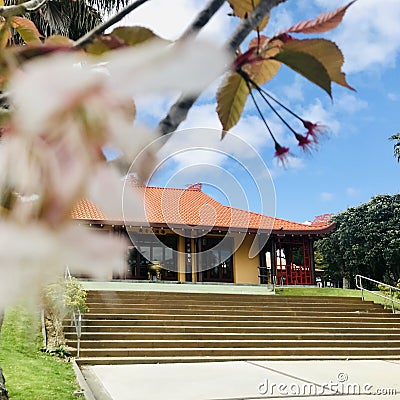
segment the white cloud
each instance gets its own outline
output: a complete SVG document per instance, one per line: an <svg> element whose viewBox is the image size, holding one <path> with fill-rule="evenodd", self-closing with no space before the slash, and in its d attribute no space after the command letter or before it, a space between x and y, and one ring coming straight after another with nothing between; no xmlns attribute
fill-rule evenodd
<svg viewBox="0 0 400 400"><path fill-rule="evenodd" d="M274 157L272 160L273 169L272 167L271 172L271 176L274 178L281 176L287 172L291 170L301 170L305 168L305 165L304 158L297 157L292 155L288 157L284 165L280 162L278 158Z"/></svg>
<svg viewBox="0 0 400 400"><path fill-rule="evenodd" d="M396 62L396 58L400 50L400 2L397 0L387 0L383 1L369 0L359 0L349 8L342 22L330 36L335 40L343 51L345 58L344 70L349 73L357 72L376 67L393 67ZM317 0L316 3L324 7L325 10L330 10L336 7L348 3L348 0Z"/></svg>
<svg viewBox="0 0 400 400"><path fill-rule="evenodd" d="M329 192L321 192L319 196L320 196L321 200L325 201L329 201L333 199L334 196L333 193Z"/></svg>
<svg viewBox="0 0 400 400"><path fill-rule="evenodd" d="M294 15L288 8L284 3L282 6L279 6L273 9L271 13L271 17L266 30L268 36L271 36L286 29L291 26L295 23Z"/></svg>
<svg viewBox="0 0 400 400"><path fill-rule="evenodd" d="M353 94L346 92L334 98L334 108L336 112L351 114L353 114L361 110L368 108L368 103L360 98L360 97Z"/></svg>
<svg viewBox="0 0 400 400"><path fill-rule="evenodd" d="M304 88L305 79L299 75L295 75L294 80L290 85L285 85L280 88L280 92L290 101L303 102L304 100L304 92L305 86Z"/></svg>
<svg viewBox="0 0 400 400"><path fill-rule="evenodd" d="M348 187L347 189L346 187L346 193L348 197L356 197L360 195L360 190L356 188L352 187Z"/></svg>
<svg viewBox="0 0 400 400"><path fill-rule="evenodd" d="M175 40L181 35L204 6L204 2L200 2L195 0L175 0L173 2L162 0L154 0L143 5L127 16L122 22L122 24L129 25L138 25L147 27L151 29L156 33L166 39ZM222 42L226 37L228 32L232 30L231 18L227 17L227 6L220 9L207 25L201 33L201 37L210 39L215 43Z"/></svg>
<svg viewBox="0 0 400 400"><path fill-rule="evenodd" d="M272 147L272 141L265 127L260 119L253 115L243 115L239 123L231 131L226 134L225 138L221 142L221 137L222 129L215 108L215 104L202 104L193 106L187 119L182 123L181 127L177 133L173 134L160 153L160 157L166 157L170 154L178 149L180 151L179 155L174 156L174 160L178 163L180 167L200 164L221 165L229 157L241 160L247 160L256 157L263 147ZM277 133L281 130L280 126L276 127Z"/></svg>
<svg viewBox="0 0 400 400"><path fill-rule="evenodd" d="M400 95L397 93L391 92L387 94L388 99L392 101L396 101L400 100Z"/></svg>
<svg viewBox="0 0 400 400"><path fill-rule="evenodd" d="M328 128L329 132L336 134L340 131L340 122L336 119L335 114L336 109L332 105L329 109L325 108L320 99L316 99L313 103L308 104L305 108L299 110L299 114L305 119L325 126Z"/></svg>

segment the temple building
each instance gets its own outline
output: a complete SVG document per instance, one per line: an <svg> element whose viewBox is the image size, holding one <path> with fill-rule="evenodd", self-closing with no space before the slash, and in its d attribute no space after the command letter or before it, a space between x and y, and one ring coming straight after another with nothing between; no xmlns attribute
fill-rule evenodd
<svg viewBox="0 0 400 400"><path fill-rule="evenodd" d="M213 282L247 284L316 285L315 267L313 256L313 244L315 240L328 234L334 229L334 225L323 219L312 224L304 224L271 217L223 205L202 191L201 183L184 189L153 187L142 187L144 211L136 213L131 210L126 210L119 216L109 216L88 200L80 200L73 212L72 217L80 224L105 233L129 237L131 245L127 249L127 264L124 273L112 276L113 279L141 280L156 280L190 282Z"/></svg>

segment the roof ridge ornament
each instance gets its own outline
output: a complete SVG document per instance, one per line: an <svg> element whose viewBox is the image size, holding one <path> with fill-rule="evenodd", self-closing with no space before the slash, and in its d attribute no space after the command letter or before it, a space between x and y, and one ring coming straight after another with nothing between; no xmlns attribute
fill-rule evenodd
<svg viewBox="0 0 400 400"><path fill-rule="evenodd" d="M202 184L201 182L197 182L199 183L189 184L185 185L187 190L195 190L202 191Z"/></svg>

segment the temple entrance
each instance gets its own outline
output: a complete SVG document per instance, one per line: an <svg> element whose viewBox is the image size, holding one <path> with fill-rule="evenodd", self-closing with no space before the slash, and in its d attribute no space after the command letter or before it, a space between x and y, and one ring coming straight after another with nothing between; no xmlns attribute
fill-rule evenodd
<svg viewBox="0 0 400 400"><path fill-rule="evenodd" d="M197 280L200 282L219 282L234 283L233 267L233 238L227 238L223 236L205 237L197 240L196 250L197 254L197 267L199 271L197 274Z"/></svg>
<svg viewBox="0 0 400 400"><path fill-rule="evenodd" d="M313 276L311 264L311 251L309 239L308 237L299 237L285 238L278 238L276 245L276 252L277 256L276 261L276 285L313 285Z"/></svg>
<svg viewBox="0 0 400 400"><path fill-rule="evenodd" d="M157 279L172 281L178 280L176 254L173 250L177 250L177 237L174 235L161 235L156 238L152 235L137 235L135 238L136 247L130 247L127 258L128 268L124 279L147 280L153 280L155 275ZM151 267L155 264L159 265L162 267L157 277L153 272Z"/></svg>

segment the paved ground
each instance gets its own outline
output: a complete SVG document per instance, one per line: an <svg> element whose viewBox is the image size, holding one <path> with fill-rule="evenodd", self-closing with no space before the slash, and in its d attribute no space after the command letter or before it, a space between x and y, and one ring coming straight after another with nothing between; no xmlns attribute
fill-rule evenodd
<svg viewBox="0 0 400 400"><path fill-rule="evenodd" d="M104 290L127 291L150 291L173 292L198 293L211 293L234 294L253 294L258 295L263 294L274 294L274 289L272 285L266 285L254 284L256 285L244 284L214 283L202 283L166 281L157 281L153 282L145 281L89 281L81 280L84 290Z"/></svg>
<svg viewBox="0 0 400 400"><path fill-rule="evenodd" d="M184 364L172 364L112 365L84 367L83 372L97 400L220 400L281 399L289 400L302 398L325 399L330 398L341 399L386 399L400 399L400 361L353 360L351 361L291 361L219 362Z"/></svg>

